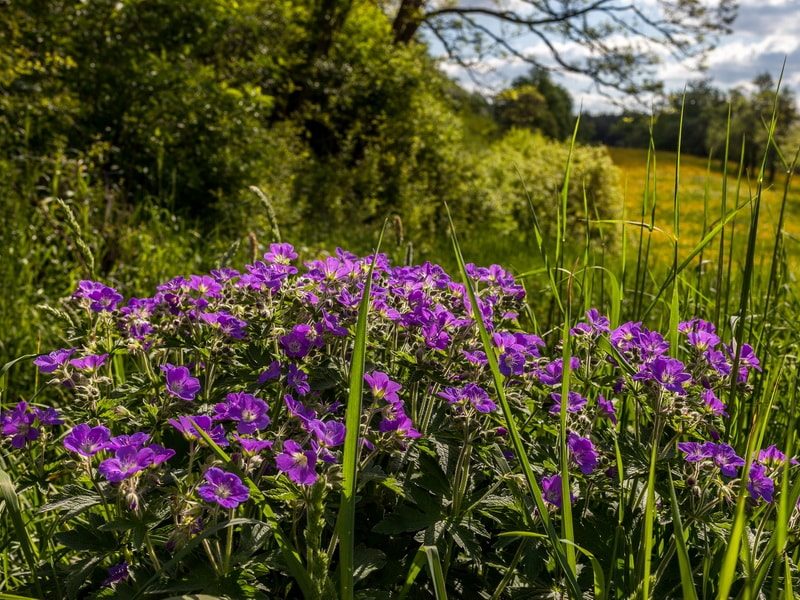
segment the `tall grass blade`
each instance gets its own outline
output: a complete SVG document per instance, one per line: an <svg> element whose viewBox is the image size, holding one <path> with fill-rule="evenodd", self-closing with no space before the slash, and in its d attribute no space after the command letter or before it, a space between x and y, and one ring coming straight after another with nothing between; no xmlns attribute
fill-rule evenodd
<svg viewBox="0 0 800 600"><path fill-rule="evenodd" d="M496 351L490 338L480 310L476 294L466 270L465 264L449 208L445 205L451 232L451 239L460 274L462 278L491 372L505 422L515 455L521 467L529 493L534 501L552 546L557 563L564 573L570 596L575 599L582 597L577 581L568 563L559 537L554 528L539 485L536 479L520 436L518 428L504 389L504 377L500 371Z"/></svg>
<svg viewBox="0 0 800 600"><path fill-rule="evenodd" d="M562 330L562 375L559 429L560 468L561 484L562 510L562 536L574 545L574 532L571 501L571 486L569 470L569 451L567 443L567 415L571 373L570 364L571 355L570 332L572 286L573 279L570 274L568 281L564 318ZM573 545L566 545L566 554L568 563L573 575L576 575L576 559Z"/></svg>
<svg viewBox="0 0 800 600"><path fill-rule="evenodd" d="M721 199L721 204L720 215L723 220L727 210L728 167L730 145L731 125L732 104L729 102L726 121L725 147L723 158ZM725 229L723 228L720 233L720 241L718 255L716 286L716 298L714 314L714 322L719 324L720 313L722 305L722 293L725 249ZM726 286L730 286L729 280Z"/></svg>
<svg viewBox="0 0 800 600"><path fill-rule="evenodd" d="M677 498L671 473L668 471L668 478L670 493L670 501L674 533L681 580L681 587L684 600L697 600L697 595L693 580L691 564L686 543L686 536L682 522Z"/></svg>
<svg viewBox="0 0 800 600"><path fill-rule="evenodd" d="M588 550L568 540L562 539L561 542L574 547L578 551L589 559L593 569L594 587L594 596L595 600L603 600L607 598L607 589L605 576L601 564L594 554ZM511 531L501 533L499 537L515 537L544 539L547 537L543 534L526 531Z"/></svg>
<svg viewBox="0 0 800 600"><path fill-rule="evenodd" d="M365 282L361 300L359 304L352 358L350 364L348 401L345 418L346 433L342 463L342 489L337 530L339 538L340 592L342 600L352 600L354 591L355 505L356 497L359 439L362 411L362 396L366 351L368 316L373 275L376 262L388 221L385 220Z"/></svg>
<svg viewBox="0 0 800 600"><path fill-rule="evenodd" d="M427 545L422 548L427 558L428 566L430 570L433 583L434 591L436 600L447 600L447 596L444 575L437 547L432 545Z"/></svg>
<svg viewBox="0 0 800 600"><path fill-rule="evenodd" d="M30 571L31 576L38 594L43 597L38 578L37 559L37 550L30 538L20 508L17 491L8 473L0 468L0 500L4 501L6 511L9 515L11 522L16 533L16 540L19 544Z"/></svg>

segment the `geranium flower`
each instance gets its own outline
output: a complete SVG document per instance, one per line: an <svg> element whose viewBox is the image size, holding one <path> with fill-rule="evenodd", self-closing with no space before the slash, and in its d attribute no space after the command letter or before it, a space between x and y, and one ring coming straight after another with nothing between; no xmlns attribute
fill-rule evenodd
<svg viewBox="0 0 800 600"><path fill-rule="evenodd" d="M105 364L108 354L106 353L98 355L97 354L87 355L83 357L70 360L69 364L75 368L82 371L88 371L95 370Z"/></svg>
<svg viewBox="0 0 800 600"><path fill-rule="evenodd" d="M567 445L570 451L572 457L578 465L582 473L585 475L591 474L597 466L598 462L598 455L591 440L580 436L573 432L569 432L568 436Z"/></svg>
<svg viewBox="0 0 800 600"><path fill-rule="evenodd" d="M182 433L189 439L200 439L201 437L194 424L207 433L212 440L219 446L228 446L229 443L226 437L224 428L220 425L212 428L212 419L204 415L196 415L192 416L184 415L174 419L169 419L168 422L176 429Z"/></svg>
<svg viewBox="0 0 800 600"><path fill-rule="evenodd" d="M80 280L77 290L73 294L74 298L89 300L89 307L92 311L99 312L109 312L115 310L118 304L123 300L123 296L114 289L99 282L87 280Z"/></svg>
<svg viewBox="0 0 800 600"><path fill-rule="evenodd" d="M211 467L204 473L205 483L201 484L197 489L198 495L207 502L215 503L227 509L234 509L249 499L249 489L236 474L227 472L215 467Z"/></svg>
<svg viewBox="0 0 800 600"><path fill-rule="evenodd" d="M755 463L751 465L747 487L752 499L756 501L763 499L770 504L773 500L774 489L775 485L773 480L766 475L766 470L764 466L760 464Z"/></svg>
<svg viewBox="0 0 800 600"><path fill-rule="evenodd" d="M283 450L276 458L276 465L279 470L287 475L291 481L301 485L311 485L316 481L318 476L315 469L317 460L317 456L315 452L308 450L304 450L298 443L293 440L286 440L283 444Z"/></svg>
<svg viewBox="0 0 800 600"><path fill-rule="evenodd" d="M102 582L101 587L109 587L116 583L126 580L130 576L128 563L124 561L121 562L108 568L108 577Z"/></svg>
<svg viewBox="0 0 800 600"><path fill-rule="evenodd" d="M175 366L168 363L160 367L165 374L167 392L171 395L185 401L193 401L201 388L199 380L191 375L189 369L184 366Z"/></svg>
<svg viewBox="0 0 800 600"><path fill-rule="evenodd" d="M279 343L284 352L289 358L300 359L306 356L312 347L311 328L308 324L299 324L294 326L290 332L280 337Z"/></svg>
<svg viewBox="0 0 800 600"><path fill-rule="evenodd" d="M53 351L48 354L37 357L33 362L39 369L40 373L49 373L53 372L64 365L76 349L72 348L70 349L61 349Z"/></svg>
<svg viewBox="0 0 800 600"><path fill-rule="evenodd" d="M562 508L562 479L560 474L554 474L549 476L544 476L540 481L543 499L547 502L558 508Z"/></svg>
<svg viewBox="0 0 800 600"><path fill-rule="evenodd" d="M11 438L11 443L12 447L19 449L25 446L28 441L39 439L40 431L32 425L36 419L36 415L28 409L28 404L21 400L12 410L4 412L0 414L0 431L6 436Z"/></svg>
<svg viewBox="0 0 800 600"><path fill-rule="evenodd" d="M114 457L102 461L98 467L98 471L109 481L113 483L120 482L137 473L144 470L153 463L155 452L149 448L144 448L140 449L133 446L125 446L116 450Z"/></svg>
<svg viewBox="0 0 800 600"><path fill-rule="evenodd" d="M245 392L228 393L225 403L220 403L215 406L216 414L213 419L222 420L231 420L237 422L237 430L239 434L251 434L268 426L270 422L267 403L263 400Z"/></svg>
<svg viewBox="0 0 800 600"><path fill-rule="evenodd" d="M75 426L63 440L63 444L66 449L85 457L91 457L107 447L110 437L110 431L107 427L100 425L92 427L84 422Z"/></svg>
<svg viewBox="0 0 800 600"><path fill-rule="evenodd" d="M568 399L567 412L574 413L580 412L587 403L587 399L574 391L568 391ZM554 403L549 409L550 414L560 414L561 410L561 401L562 395L559 393L551 393L550 396Z"/></svg>
<svg viewBox="0 0 800 600"><path fill-rule="evenodd" d="M389 403L396 402L400 400L397 393L403 386L391 380L386 373L379 371L373 371L373 373L364 373L364 380L369 386L375 400L384 400Z"/></svg>

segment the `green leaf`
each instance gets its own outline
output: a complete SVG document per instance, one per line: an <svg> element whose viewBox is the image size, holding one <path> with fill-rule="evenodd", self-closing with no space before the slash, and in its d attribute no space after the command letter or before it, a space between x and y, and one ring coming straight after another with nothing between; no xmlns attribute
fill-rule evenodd
<svg viewBox="0 0 800 600"><path fill-rule="evenodd" d="M423 512L414 506L404 505L378 523L373 528L373 532L388 535L392 535L404 532L415 532L426 528L436 523L441 517L440 513Z"/></svg>
<svg viewBox="0 0 800 600"><path fill-rule="evenodd" d="M670 502L672 514L674 534L675 539L681 579L681 583L683 598L687 600L697 600L697 595L693 581L691 563L689 559L685 535L673 481L672 474L668 471L668 478L670 493Z"/></svg>
<svg viewBox="0 0 800 600"><path fill-rule="evenodd" d="M341 600L352 600L354 591L355 509L359 454L359 439L362 411L362 394L365 365L368 318L372 280L376 261L387 225L388 219L384 224L379 237L377 246L367 276L359 305L349 377L349 392L345 418L346 433L342 461L342 488L340 508L337 521L337 530L339 538L340 584Z"/></svg>
<svg viewBox="0 0 800 600"><path fill-rule="evenodd" d="M446 586L442 567L437 547L431 545L427 545L422 547L427 559L428 565L431 572L436 600L447 600Z"/></svg>
<svg viewBox="0 0 800 600"><path fill-rule="evenodd" d="M377 549L360 546L355 548L354 553L354 582L358 582L369 576L370 574L379 570L386 564L386 557L385 553Z"/></svg>
<svg viewBox="0 0 800 600"><path fill-rule="evenodd" d="M37 550L30 538L20 509L17 492L13 483L7 472L0 468L0 500L4 501L6 509L11 519L16 535L16 540L19 544L29 568L31 576L35 584L38 594L42 596L37 575Z"/></svg>

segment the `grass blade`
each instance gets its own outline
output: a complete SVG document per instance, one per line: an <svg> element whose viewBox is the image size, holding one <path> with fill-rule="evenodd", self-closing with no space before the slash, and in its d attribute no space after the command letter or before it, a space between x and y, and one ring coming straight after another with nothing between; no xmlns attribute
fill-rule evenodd
<svg viewBox="0 0 800 600"><path fill-rule="evenodd" d="M427 545L422 547L427 558L428 566L430 570L433 583L436 600L447 600L447 596L443 571L437 546Z"/></svg>
<svg viewBox="0 0 800 600"><path fill-rule="evenodd" d="M569 567L560 539L553 526L539 486L526 453L509 403L504 391L504 378L499 369L498 358L479 309L476 295L466 269L454 225L447 204L445 206L451 231L451 239L458 266L479 332L500 404L505 422L515 455L521 466L528 490L535 503L554 551L557 562L564 573L569 590L570 596L577 599L582 597L577 581Z"/></svg>
<svg viewBox="0 0 800 600"><path fill-rule="evenodd" d="M37 570L36 550L28 534L19 504L17 491L8 473L0 468L0 500L4 501L6 510L16 531L16 537L28 566L38 594L42 597L42 593L37 575L38 569Z"/></svg>
<svg viewBox="0 0 800 600"><path fill-rule="evenodd" d="M691 563L689 559L685 535L673 481L671 473L668 470L668 478L670 493L670 502L672 515L675 540L681 580L682 595L685 600L697 600L697 595L693 581Z"/></svg>
<svg viewBox="0 0 800 600"><path fill-rule="evenodd" d="M367 325L372 281L377 255L380 249L386 227L386 220L381 231L376 250L368 272L359 306L353 351L350 365L349 384L349 393L345 419L346 434L342 462L342 490L337 529L339 540L340 590L342 600L352 600L354 591L355 502L357 479L359 433L361 424L363 379L365 368Z"/></svg>

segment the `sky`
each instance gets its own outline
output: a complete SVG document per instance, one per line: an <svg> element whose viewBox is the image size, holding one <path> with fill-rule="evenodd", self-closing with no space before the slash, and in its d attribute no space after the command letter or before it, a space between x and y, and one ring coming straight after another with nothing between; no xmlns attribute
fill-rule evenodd
<svg viewBox="0 0 800 600"><path fill-rule="evenodd" d="M681 90L688 81L705 77L710 78L715 86L724 89L747 85L758 73L769 72L777 80L785 57L787 61L784 82L800 98L800 0L740 0L737 18L731 27L734 32L719 38L717 45L706 58L707 71L700 72L664 53L658 72L667 90ZM481 85L476 84L460 66L443 62L442 68L469 89L481 89L485 92L504 87L516 77L525 73L530 65L512 57L488 57L481 63L477 77ZM599 93L588 78L571 74L554 73L554 79L571 92L577 104L582 104L585 112L594 113L620 110L621 106ZM541 41L521 38L515 42L515 47L524 48L525 53L548 61L548 51ZM573 43L567 42L558 44L558 49L567 55L579 55L584 50ZM435 54L441 52L441 47L433 40L430 47ZM632 0L638 4L646 5L654 0ZM504 0L513 4L516 0Z"/></svg>

